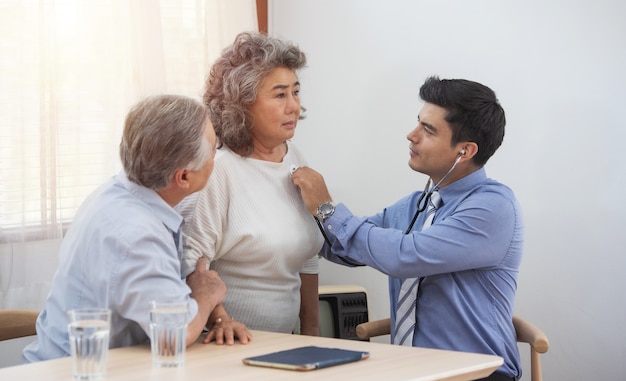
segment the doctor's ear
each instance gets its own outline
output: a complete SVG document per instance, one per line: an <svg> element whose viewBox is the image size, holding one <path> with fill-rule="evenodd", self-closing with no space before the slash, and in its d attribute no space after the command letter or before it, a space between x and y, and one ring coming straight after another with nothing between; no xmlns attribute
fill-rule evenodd
<svg viewBox="0 0 626 381"><path fill-rule="evenodd" d="M461 158L472 158L478 151L478 146L476 143L472 142L465 142L460 144L460 149L458 155Z"/></svg>

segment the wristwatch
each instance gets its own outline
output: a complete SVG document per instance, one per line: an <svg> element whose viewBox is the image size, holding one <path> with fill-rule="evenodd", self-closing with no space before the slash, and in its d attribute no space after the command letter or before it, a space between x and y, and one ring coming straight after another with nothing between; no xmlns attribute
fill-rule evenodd
<svg viewBox="0 0 626 381"><path fill-rule="evenodd" d="M331 202L324 202L319 205L317 209L316 216L319 220L323 222L323 221L334 214L335 208L334 204Z"/></svg>

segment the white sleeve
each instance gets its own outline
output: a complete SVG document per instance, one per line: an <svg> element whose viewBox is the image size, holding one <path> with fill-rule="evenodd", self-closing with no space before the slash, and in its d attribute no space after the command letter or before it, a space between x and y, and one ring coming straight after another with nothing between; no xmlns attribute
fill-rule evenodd
<svg viewBox="0 0 626 381"><path fill-rule="evenodd" d="M184 199L177 208L185 220L183 227L183 256L181 266L181 275L186 276L195 270L197 260L204 255L208 260L207 265L215 259L216 252L221 244L221 233L223 229L223 220L228 207L228 201L224 195L224 186L228 187L226 174L223 169L216 165L207 185L204 189Z"/></svg>
<svg viewBox="0 0 626 381"><path fill-rule="evenodd" d="M306 261L304 263L300 271L300 273L307 274L318 274L319 272L319 258L317 254Z"/></svg>

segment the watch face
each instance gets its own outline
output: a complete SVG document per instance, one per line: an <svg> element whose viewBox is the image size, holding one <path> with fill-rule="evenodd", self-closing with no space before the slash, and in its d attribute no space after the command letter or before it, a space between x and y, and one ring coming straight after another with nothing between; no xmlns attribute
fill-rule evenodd
<svg viewBox="0 0 626 381"><path fill-rule="evenodd" d="M328 203L325 203L320 206L320 212L325 216L332 212L334 208L333 208L332 204Z"/></svg>
<svg viewBox="0 0 626 381"><path fill-rule="evenodd" d="M331 202L327 202L320 205L319 205L317 213L318 218L323 220L328 217L332 215L334 212L334 206Z"/></svg>

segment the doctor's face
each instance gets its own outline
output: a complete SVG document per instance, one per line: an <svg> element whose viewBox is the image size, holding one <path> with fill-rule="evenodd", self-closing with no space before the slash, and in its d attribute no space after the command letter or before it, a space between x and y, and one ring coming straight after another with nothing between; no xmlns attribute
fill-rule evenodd
<svg viewBox="0 0 626 381"><path fill-rule="evenodd" d="M459 150L457 147L451 145L452 131L448 123L445 119L447 112L445 108L426 102L419 113L418 124L406 137L410 142L410 153L409 166L416 171L428 175L437 183L450 169L458 156Z"/></svg>

